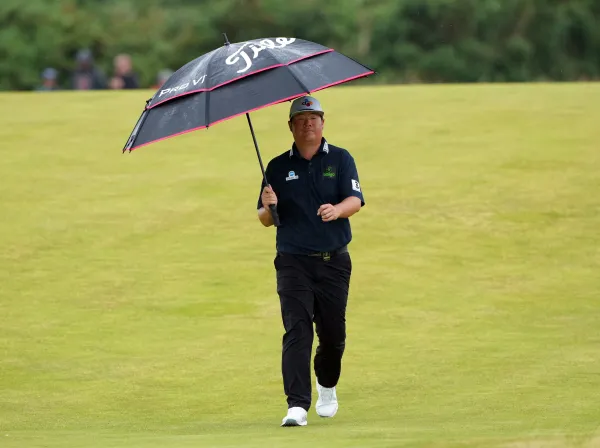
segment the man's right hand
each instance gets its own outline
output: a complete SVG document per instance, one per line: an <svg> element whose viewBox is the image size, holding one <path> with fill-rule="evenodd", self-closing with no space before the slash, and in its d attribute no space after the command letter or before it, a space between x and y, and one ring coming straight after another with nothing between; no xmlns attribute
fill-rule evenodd
<svg viewBox="0 0 600 448"><path fill-rule="evenodd" d="M268 209L270 205L277 205L277 197L276 195L270 186L265 186L267 187L264 187L262 192L261 197L262 204L265 209Z"/></svg>

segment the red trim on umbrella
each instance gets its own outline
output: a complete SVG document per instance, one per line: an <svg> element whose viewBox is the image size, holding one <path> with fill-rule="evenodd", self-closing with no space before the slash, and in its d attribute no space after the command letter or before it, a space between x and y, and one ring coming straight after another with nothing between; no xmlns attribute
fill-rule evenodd
<svg viewBox="0 0 600 448"><path fill-rule="evenodd" d="M325 89L326 88L330 87L362 77L368 76L375 73L374 71L371 71L366 73L358 75L339 81L322 86L312 90L313 92Z"/></svg>
<svg viewBox="0 0 600 448"><path fill-rule="evenodd" d="M187 130L174 134L154 140L147 142L143 144L132 147L130 151L154 143L174 137L198 130L204 128L208 128L216 124L236 117L244 114L253 112L266 107L303 96L306 93L301 93L266 104L246 111L242 112L236 114L216 121L207 125L201 126Z"/></svg>
<svg viewBox="0 0 600 448"><path fill-rule="evenodd" d="M204 128L208 128L222 122L236 117L242 115L256 111L279 103L300 97L306 94L317 91L359 78L371 75L375 71L371 71L366 73L347 78L312 90L312 91L295 95L281 99L275 101L228 117L216 121L207 125L201 126L174 134L167 136L138 145L134 146L129 150L130 152L138 148L154 143L191 132Z"/></svg>
<svg viewBox="0 0 600 448"><path fill-rule="evenodd" d="M157 102L151 106L147 106L146 109L151 109L159 105L177 98L191 94L196 93L202 92L211 91L235 81L239 81L239 80L252 75L268 70L284 66L288 66L292 64L308 58L327 53L335 51L333 49L327 49L322 51L302 57L284 64L282 63L269 66L240 76L229 80L217 85L210 88L202 88L187 92L182 93L165 99Z"/></svg>

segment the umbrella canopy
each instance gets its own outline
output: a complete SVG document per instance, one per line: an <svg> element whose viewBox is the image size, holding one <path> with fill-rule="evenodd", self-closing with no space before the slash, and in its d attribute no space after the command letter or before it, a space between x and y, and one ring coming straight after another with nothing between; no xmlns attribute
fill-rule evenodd
<svg viewBox="0 0 600 448"><path fill-rule="evenodd" d="M276 37L230 44L226 39L225 45L191 61L175 72L147 103L145 109L122 151L131 150L159 140L213 125L224 120L284 101L290 100L315 91L373 74L373 70L334 50L314 42L294 38Z"/></svg>

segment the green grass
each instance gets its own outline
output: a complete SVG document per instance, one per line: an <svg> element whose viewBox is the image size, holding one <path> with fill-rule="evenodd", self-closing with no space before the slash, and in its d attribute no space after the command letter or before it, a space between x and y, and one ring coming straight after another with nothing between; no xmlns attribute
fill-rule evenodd
<svg viewBox="0 0 600 448"><path fill-rule="evenodd" d="M350 150L357 161L367 206L352 219L354 238L351 248L354 268L348 312L348 340L339 389L340 411L333 420L321 420L311 409L307 428L278 428L286 408L280 373L281 322L274 275L274 228L264 229L255 216L261 175L244 117L121 155L121 150L150 92L2 93L0 145L0 446L4 448L265 446L390 447L599 447L600 441L600 84L521 85L347 87L325 90L318 95L327 111L326 138ZM290 146L286 123L287 103L252 114L265 162Z"/></svg>

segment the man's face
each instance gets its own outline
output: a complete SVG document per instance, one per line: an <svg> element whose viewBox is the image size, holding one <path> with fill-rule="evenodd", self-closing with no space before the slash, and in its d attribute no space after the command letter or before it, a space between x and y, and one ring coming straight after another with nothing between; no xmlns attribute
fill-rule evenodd
<svg viewBox="0 0 600 448"><path fill-rule="evenodd" d="M319 114L311 112L303 112L294 116L289 123L291 132L292 132L295 141L308 143L318 141L320 142L322 137L324 124L324 119Z"/></svg>

